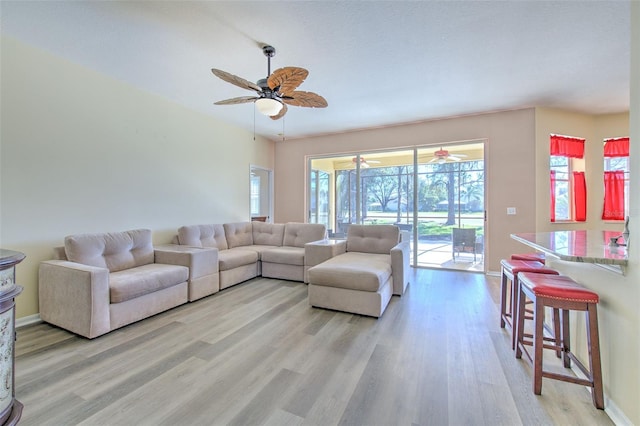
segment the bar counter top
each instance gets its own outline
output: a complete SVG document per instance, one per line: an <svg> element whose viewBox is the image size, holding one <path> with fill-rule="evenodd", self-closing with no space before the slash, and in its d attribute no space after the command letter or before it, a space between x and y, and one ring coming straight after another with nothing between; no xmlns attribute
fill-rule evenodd
<svg viewBox="0 0 640 426"><path fill-rule="evenodd" d="M564 231L510 234L512 238L537 250L565 261L589 263L622 267L626 267L628 262L626 242L621 236L621 232L615 231L577 230L573 231ZM611 238L619 237L618 242L626 245L610 245Z"/></svg>

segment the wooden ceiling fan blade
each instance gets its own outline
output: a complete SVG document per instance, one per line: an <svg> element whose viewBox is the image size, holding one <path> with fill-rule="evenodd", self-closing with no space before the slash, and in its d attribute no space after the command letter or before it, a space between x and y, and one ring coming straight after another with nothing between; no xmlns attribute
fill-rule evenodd
<svg viewBox="0 0 640 426"><path fill-rule="evenodd" d="M300 91L294 91L282 98L283 102L289 105L296 106L316 108L323 108L328 106L327 101L321 96L317 94L312 92Z"/></svg>
<svg viewBox="0 0 640 426"><path fill-rule="evenodd" d="M227 72L215 68L211 70L214 75L227 82L242 88L255 91L261 94L262 89L256 84Z"/></svg>
<svg viewBox="0 0 640 426"><path fill-rule="evenodd" d="M268 85L271 90L278 88L278 93L286 95L294 91L308 76L308 72L306 69L297 67L285 67L276 70L268 77L267 82Z"/></svg>
<svg viewBox="0 0 640 426"><path fill-rule="evenodd" d="M284 103L283 106L279 113L277 115L271 116L269 117L273 120L277 120L281 118L286 114L287 110L288 110L286 105Z"/></svg>
<svg viewBox="0 0 640 426"><path fill-rule="evenodd" d="M246 96L242 97L238 97L224 100L218 101L213 104L218 105L228 105L246 103L251 102L255 102L255 100L259 99L259 97L251 96Z"/></svg>

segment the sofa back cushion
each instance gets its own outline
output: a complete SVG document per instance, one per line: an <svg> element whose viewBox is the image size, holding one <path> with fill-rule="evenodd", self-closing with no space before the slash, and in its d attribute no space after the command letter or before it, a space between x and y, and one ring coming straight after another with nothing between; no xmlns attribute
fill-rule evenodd
<svg viewBox="0 0 640 426"><path fill-rule="evenodd" d="M227 223L223 225L227 242L229 248L253 245L252 222L239 222L237 223Z"/></svg>
<svg viewBox="0 0 640 426"><path fill-rule="evenodd" d="M346 251L351 252L375 253L382 254L390 254L391 249L398 244L400 235L398 226L392 225L355 225L353 224L349 226L347 233L347 246Z"/></svg>
<svg viewBox="0 0 640 426"><path fill-rule="evenodd" d="M228 248L223 226L219 224L207 224L205 225L192 225L180 227L178 230L178 243L181 245L186 245L196 247L210 247L217 248L220 250L224 250Z"/></svg>
<svg viewBox="0 0 640 426"><path fill-rule="evenodd" d="M74 262L92 266L106 268L111 272L115 272L143 265L154 263L154 252L150 229L139 229L121 232L71 235L65 238L65 252L68 260Z"/></svg>
<svg viewBox="0 0 640 426"><path fill-rule="evenodd" d="M285 224L283 246L298 247L304 248L305 244L311 242L321 240L325 238L326 228L324 224L317 224L297 223L292 222Z"/></svg>
<svg viewBox="0 0 640 426"><path fill-rule="evenodd" d="M252 221L252 232L253 244L259 245L282 246L285 227L285 224L278 224L266 223L258 221Z"/></svg>

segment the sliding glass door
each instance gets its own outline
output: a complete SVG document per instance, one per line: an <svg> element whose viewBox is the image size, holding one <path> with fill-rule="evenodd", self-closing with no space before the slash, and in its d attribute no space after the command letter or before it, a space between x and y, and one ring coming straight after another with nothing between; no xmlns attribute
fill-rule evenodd
<svg viewBox="0 0 640 426"><path fill-rule="evenodd" d="M441 147L425 147L394 151L359 153L343 156L311 159L309 181L309 221L326 224L331 237L344 238L349 224L394 224L401 228L403 239L411 241L412 253L412 265L418 266L475 270L483 271L484 201L484 158L482 142L449 145L447 151ZM475 233L473 241L465 241L463 245L453 241L454 228L474 228L465 234ZM329 214L331 207L324 209L326 215L320 213L322 202L333 207L333 215Z"/></svg>
<svg viewBox="0 0 640 426"><path fill-rule="evenodd" d="M309 207L309 213L308 222L324 224L330 230L329 212L330 200L330 173L320 170L311 170L310 182Z"/></svg>
<svg viewBox="0 0 640 426"><path fill-rule="evenodd" d="M456 150L440 150L440 157L434 157L433 151L428 149L418 149L418 158L419 205L416 252L415 266L435 267L484 271L484 221L485 217L484 196L485 183L483 149L483 145L474 145L463 148L458 146ZM459 235L466 235L465 239Z"/></svg>

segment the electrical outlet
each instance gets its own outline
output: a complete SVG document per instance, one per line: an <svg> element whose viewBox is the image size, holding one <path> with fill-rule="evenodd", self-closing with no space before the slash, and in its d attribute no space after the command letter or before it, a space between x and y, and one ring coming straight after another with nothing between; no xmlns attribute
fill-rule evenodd
<svg viewBox="0 0 640 426"><path fill-rule="evenodd" d="M507 210L507 215L515 215L516 213L516 208L514 207L508 207Z"/></svg>

